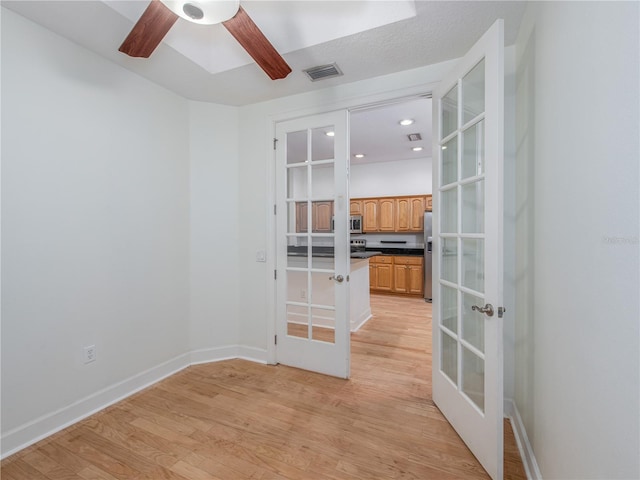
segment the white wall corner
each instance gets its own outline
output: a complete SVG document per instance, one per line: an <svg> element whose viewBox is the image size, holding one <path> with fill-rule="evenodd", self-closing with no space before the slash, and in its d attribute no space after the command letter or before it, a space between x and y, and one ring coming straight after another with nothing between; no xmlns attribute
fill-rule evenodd
<svg viewBox="0 0 640 480"><path fill-rule="evenodd" d="M268 353L266 349L257 348L248 346L239 345L237 358L263 364L268 364Z"/></svg>
<svg viewBox="0 0 640 480"><path fill-rule="evenodd" d="M513 399L504 398L504 414L511 422L514 432L515 439L518 447L525 471L528 480L542 480L542 476L539 469L533 450L528 438L521 416Z"/></svg>
<svg viewBox="0 0 640 480"><path fill-rule="evenodd" d="M194 350L190 352L190 365L194 365L217 362L227 360L238 358L238 353L239 347L235 344L230 346L226 346L209 348Z"/></svg>

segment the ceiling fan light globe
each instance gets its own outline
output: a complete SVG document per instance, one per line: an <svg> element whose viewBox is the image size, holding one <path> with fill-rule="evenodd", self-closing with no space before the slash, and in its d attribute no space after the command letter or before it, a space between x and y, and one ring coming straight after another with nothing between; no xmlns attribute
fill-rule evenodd
<svg viewBox="0 0 640 480"><path fill-rule="evenodd" d="M184 0L180 1L172 0L161 0L169 9L179 16L191 22L206 25L221 23L235 16L239 8L239 0Z"/></svg>

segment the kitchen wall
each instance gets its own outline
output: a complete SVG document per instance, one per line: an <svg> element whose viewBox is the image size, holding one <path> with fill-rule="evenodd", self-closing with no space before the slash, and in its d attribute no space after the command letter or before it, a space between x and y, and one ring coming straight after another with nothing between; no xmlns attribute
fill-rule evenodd
<svg viewBox="0 0 640 480"><path fill-rule="evenodd" d="M237 355L237 230L238 215L237 109L192 103L2 8L2 446L4 454L188 364L190 360L210 359L222 344ZM83 346L96 345L96 362L83 364Z"/></svg>
<svg viewBox="0 0 640 480"><path fill-rule="evenodd" d="M394 196L420 194L432 194L432 179L431 174L432 166L430 157L405 160L351 165L350 186L350 197L355 198L361 197Z"/></svg>
<svg viewBox="0 0 640 480"><path fill-rule="evenodd" d="M530 2L527 7L517 43L518 66L517 89L517 284L515 401L543 479L628 479L640 477L640 389L639 220L639 107L640 61L638 57L640 6L637 2Z"/></svg>

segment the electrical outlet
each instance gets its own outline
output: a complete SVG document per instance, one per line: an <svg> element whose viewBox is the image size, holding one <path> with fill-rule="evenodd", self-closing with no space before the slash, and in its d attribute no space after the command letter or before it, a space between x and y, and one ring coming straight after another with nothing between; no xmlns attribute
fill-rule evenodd
<svg viewBox="0 0 640 480"><path fill-rule="evenodd" d="M95 361L96 359L96 349L95 345L92 345L84 347L83 351L84 355L83 354L84 363L87 364Z"/></svg>

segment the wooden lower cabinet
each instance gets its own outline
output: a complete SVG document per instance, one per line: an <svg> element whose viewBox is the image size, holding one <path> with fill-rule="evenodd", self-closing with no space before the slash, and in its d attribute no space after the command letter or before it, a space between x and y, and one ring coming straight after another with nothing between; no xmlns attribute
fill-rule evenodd
<svg viewBox="0 0 640 480"><path fill-rule="evenodd" d="M422 257L408 256L394 256L394 292L415 295L419 295L423 294L424 261Z"/></svg>
<svg viewBox="0 0 640 480"><path fill-rule="evenodd" d="M422 295L423 291L424 261L422 257L412 256L403 256L381 255L370 258L370 291L377 292L393 293L411 295Z"/></svg>
<svg viewBox="0 0 640 480"><path fill-rule="evenodd" d="M370 288L372 291L393 292L393 256L376 256L370 258L370 262L369 266L370 270Z"/></svg>

